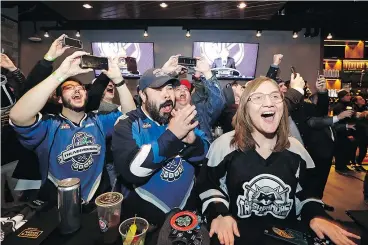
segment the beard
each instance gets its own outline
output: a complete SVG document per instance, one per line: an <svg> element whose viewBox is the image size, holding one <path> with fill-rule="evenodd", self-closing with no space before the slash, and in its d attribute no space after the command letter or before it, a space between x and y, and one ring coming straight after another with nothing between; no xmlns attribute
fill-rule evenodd
<svg viewBox="0 0 368 245"><path fill-rule="evenodd" d="M167 100L167 101L158 106L156 106L156 104L148 99L146 105L145 103L145 108L146 110L149 114L152 119L157 122L161 125L168 124L171 117L171 111L170 113L166 113L166 112L161 115L160 113L160 109L166 106L170 106L171 105L173 109L175 107L175 103L171 100Z"/></svg>
<svg viewBox="0 0 368 245"><path fill-rule="evenodd" d="M68 100L66 99L62 96L61 98L62 100L62 104L64 107L69 109L75 112L80 112L85 111L86 103L87 105L88 98L85 99L83 106L79 107L73 106L71 102L71 99Z"/></svg>

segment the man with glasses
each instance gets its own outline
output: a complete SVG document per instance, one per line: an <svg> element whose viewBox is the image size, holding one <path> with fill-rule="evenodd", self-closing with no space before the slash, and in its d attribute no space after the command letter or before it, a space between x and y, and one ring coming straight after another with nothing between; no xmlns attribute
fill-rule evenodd
<svg viewBox="0 0 368 245"><path fill-rule="evenodd" d="M55 187L59 181L68 178L79 178L81 185L81 196L84 203L90 202L94 196L108 187L108 181L103 181L106 175L103 170L106 147L105 139L112 135L114 124L123 113L118 110L106 114L98 113L85 113L88 95L84 85L72 76L93 71L89 69L83 69L79 67L81 56L87 53L79 51L66 58L59 68L52 74L25 94L12 109L10 113L11 124L19 135L21 143L27 148L36 152L38 156L43 186L40 198L54 203L57 199ZM119 94L122 111L125 113L135 108L133 99L123 79L116 59L109 59L109 71L103 71L115 85ZM55 89L63 111L58 115L43 115L39 112Z"/></svg>

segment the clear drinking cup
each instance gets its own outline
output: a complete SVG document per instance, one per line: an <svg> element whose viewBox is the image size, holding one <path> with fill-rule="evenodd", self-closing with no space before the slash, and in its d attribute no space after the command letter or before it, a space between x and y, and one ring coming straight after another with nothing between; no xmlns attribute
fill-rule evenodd
<svg viewBox="0 0 368 245"><path fill-rule="evenodd" d="M100 229L103 234L104 243L114 243L118 236L118 226L120 222L121 204L123 200L123 195L117 192L109 192L102 194L96 198L95 203L96 203Z"/></svg>
<svg viewBox="0 0 368 245"><path fill-rule="evenodd" d="M149 227L149 223L145 219L137 217L133 218L131 218L124 221L120 224L119 229L120 234L122 238L123 245L144 245L145 241L146 234ZM132 224L136 223L137 228L136 232L133 237L128 235L128 232Z"/></svg>

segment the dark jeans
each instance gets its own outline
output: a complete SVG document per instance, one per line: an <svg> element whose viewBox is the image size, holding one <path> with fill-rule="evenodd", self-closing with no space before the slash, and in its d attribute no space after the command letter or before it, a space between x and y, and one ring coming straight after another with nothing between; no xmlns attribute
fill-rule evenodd
<svg viewBox="0 0 368 245"><path fill-rule="evenodd" d="M319 157L311 155L312 158L315 164L315 168L307 170L307 178L309 179L307 187L312 193L311 194L316 197L322 200L324 191L327 182L330 170L332 163L332 156L330 157Z"/></svg>
<svg viewBox="0 0 368 245"><path fill-rule="evenodd" d="M368 139L367 140L368 135L367 137L363 137L358 139L357 146L359 149L359 154L357 158L356 159L356 163L361 165L367 153Z"/></svg>
<svg viewBox="0 0 368 245"><path fill-rule="evenodd" d="M355 150L356 149L354 143L348 139L346 135L338 135L335 150L335 155L334 153L335 159L335 164L336 170L341 170L345 169L348 164L349 164L353 157L353 153L355 157L354 149Z"/></svg>

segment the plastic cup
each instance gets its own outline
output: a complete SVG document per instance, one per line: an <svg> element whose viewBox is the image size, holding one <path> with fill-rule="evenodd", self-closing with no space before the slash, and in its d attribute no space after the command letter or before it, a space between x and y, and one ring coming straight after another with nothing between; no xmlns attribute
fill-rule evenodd
<svg viewBox="0 0 368 245"><path fill-rule="evenodd" d="M119 228L119 232L122 238L123 245L144 245L145 241L146 234L149 227L149 223L145 219L137 217L133 218L131 218L124 221L120 224ZM136 223L137 228L136 232L133 237L129 236L128 237L128 232L132 224Z"/></svg>
<svg viewBox="0 0 368 245"><path fill-rule="evenodd" d="M109 192L102 194L96 198L95 203L97 206L98 220L101 232L103 233L103 237L104 243L114 243L118 236L118 226L120 222L121 206L123 199L123 194L116 192Z"/></svg>

